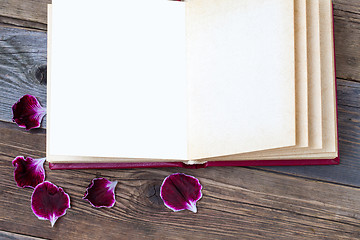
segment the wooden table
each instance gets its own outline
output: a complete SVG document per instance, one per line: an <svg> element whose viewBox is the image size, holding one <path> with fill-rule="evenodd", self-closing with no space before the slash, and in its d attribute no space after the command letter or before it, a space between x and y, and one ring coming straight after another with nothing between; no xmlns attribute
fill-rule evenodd
<svg viewBox="0 0 360 240"><path fill-rule="evenodd" d="M19 128L12 121L11 107L23 94L33 94L46 107L46 5L51 0L0 0L0 180L0 239L26 239L34 237L56 239L323 239L360 239L360 24L360 0L334 0L335 35L337 68L340 148L341 164L337 166L259 167L226 167L191 170L171 168L154 169L106 170L82 170L52 171L46 168L47 179L61 187L71 196L71 207L65 216L59 219L53 229L48 221L39 221L32 212L30 205L31 189L19 189L13 179L13 170L12 161L17 154L36 158L45 157L45 134L46 118L42 124L43 128L28 132ZM203 197L198 203L198 214L185 211L175 213L166 208L159 197L159 187L164 177L175 172L183 172L197 177L204 186ZM100 176L119 181L116 191L116 206L110 209L95 209L82 199L85 190L92 178Z"/></svg>

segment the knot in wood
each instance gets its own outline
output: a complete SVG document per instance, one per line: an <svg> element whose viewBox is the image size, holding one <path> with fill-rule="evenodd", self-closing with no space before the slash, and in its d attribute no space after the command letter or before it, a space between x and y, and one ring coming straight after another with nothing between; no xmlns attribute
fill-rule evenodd
<svg viewBox="0 0 360 240"><path fill-rule="evenodd" d="M41 84L47 84L47 65L42 65L38 67L37 68L35 72L35 77L39 82Z"/></svg>
<svg viewBox="0 0 360 240"><path fill-rule="evenodd" d="M147 187L146 192L146 196L152 204L156 205L161 206L163 205L163 201L160 196L160 185L155 184L151 184Z"/></svg>

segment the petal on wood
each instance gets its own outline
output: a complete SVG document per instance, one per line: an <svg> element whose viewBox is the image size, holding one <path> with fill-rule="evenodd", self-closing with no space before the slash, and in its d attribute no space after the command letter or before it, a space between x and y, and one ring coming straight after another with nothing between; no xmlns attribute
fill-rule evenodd
<svg viewBox="0 0 360 240"><path fill-rule="evenodd" d="M160 191L160 195L164 202L165 206L169 208L174 211L179 211L187 209L195 213L197 212L196 203L202 196L201 190L202 186L199 181L199 180L192 176L187 175L180 173L175 173L165 178L162 184Z"/></svg>
<svg viewBox="0 0 360 240"><path fill-rule="evenodd" d="M42 107L38 101L34 96L30 95L24 95L21 99L12 106L13 118L12 120L17 123L19 127L23 127L27 130L40 127L40 124L43 118L46 114L46 109Z"/></svg>
<svg viewBox="0 0 360 240"><path fill-rule="evenodd" d="M45 161L45 158L38 159L34 159L30 157L27 157L26 159L22 156L17 156L13 161L12 163L15 168L14 173L14 178L18 186L23 188L27 187L34 188L45 180L45 171L43 166Z"/></svg>
<svg viewBox="0 0 360 240"><path fill-rule="evenodd" d="M68 208L70 208L70 198L68 194L64 192L62 188L58 187L51 182L45 181L35 187L34 191L31 198L31 206L34 213L39 219L44 220L49 220L53 227L58 218L65 215Z"/></svg>
<svg viewBox="0 0 360 240"><path fill-rule="evenodd" d="M113 207L116 201L115 198L115 188L118 182L116 181L110 181L105 178L96 178L91 181L91 182L87 189L83 198L84 199L88 201L89 201L92 206L97 208L106 207L108 208Z"/></svg>

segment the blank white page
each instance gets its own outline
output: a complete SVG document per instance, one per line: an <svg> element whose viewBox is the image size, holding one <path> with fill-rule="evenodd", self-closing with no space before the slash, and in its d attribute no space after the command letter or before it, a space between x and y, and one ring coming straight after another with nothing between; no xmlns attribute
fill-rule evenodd
<svg viewBox="0 0 360 240"><path fill-rule="evenodd" d="M48 156L57 155L132 158L187 159L187 106L185 66L185 11L183 2L156 0L53 0L51 55L51 71L49 87L49 98L48 115L49 121L48 136Z"/></svg>
<svg viewBox="0 0 360 240"><path fill-rule="evenodd" d="M191 0L186 3L187 41L187 59L189 90L189 153L190 159L195 159L234 154L281 147L292 146L296 145L295 116L295 78L294 33L294 1L285 0Z"/></svg>

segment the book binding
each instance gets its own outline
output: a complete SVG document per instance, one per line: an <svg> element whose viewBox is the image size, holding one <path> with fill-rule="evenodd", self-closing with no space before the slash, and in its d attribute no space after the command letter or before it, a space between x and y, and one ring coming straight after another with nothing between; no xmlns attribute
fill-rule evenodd
<svg viewBox="0 0 360 240"><path fill-rule="evenodd" d="M117 169L140 168L151 168L174 167L178 167L192 169L211 167L236 166L279 166L312 165L335 165L339 164L339 157L332 159L321 159L299 160L257 160L235 161L211 161L201 164L197 164L189 165L182 162L136 162L128 163L124 162L104 163L49 163L49 167L53 170L76 169Z"/></svg>

